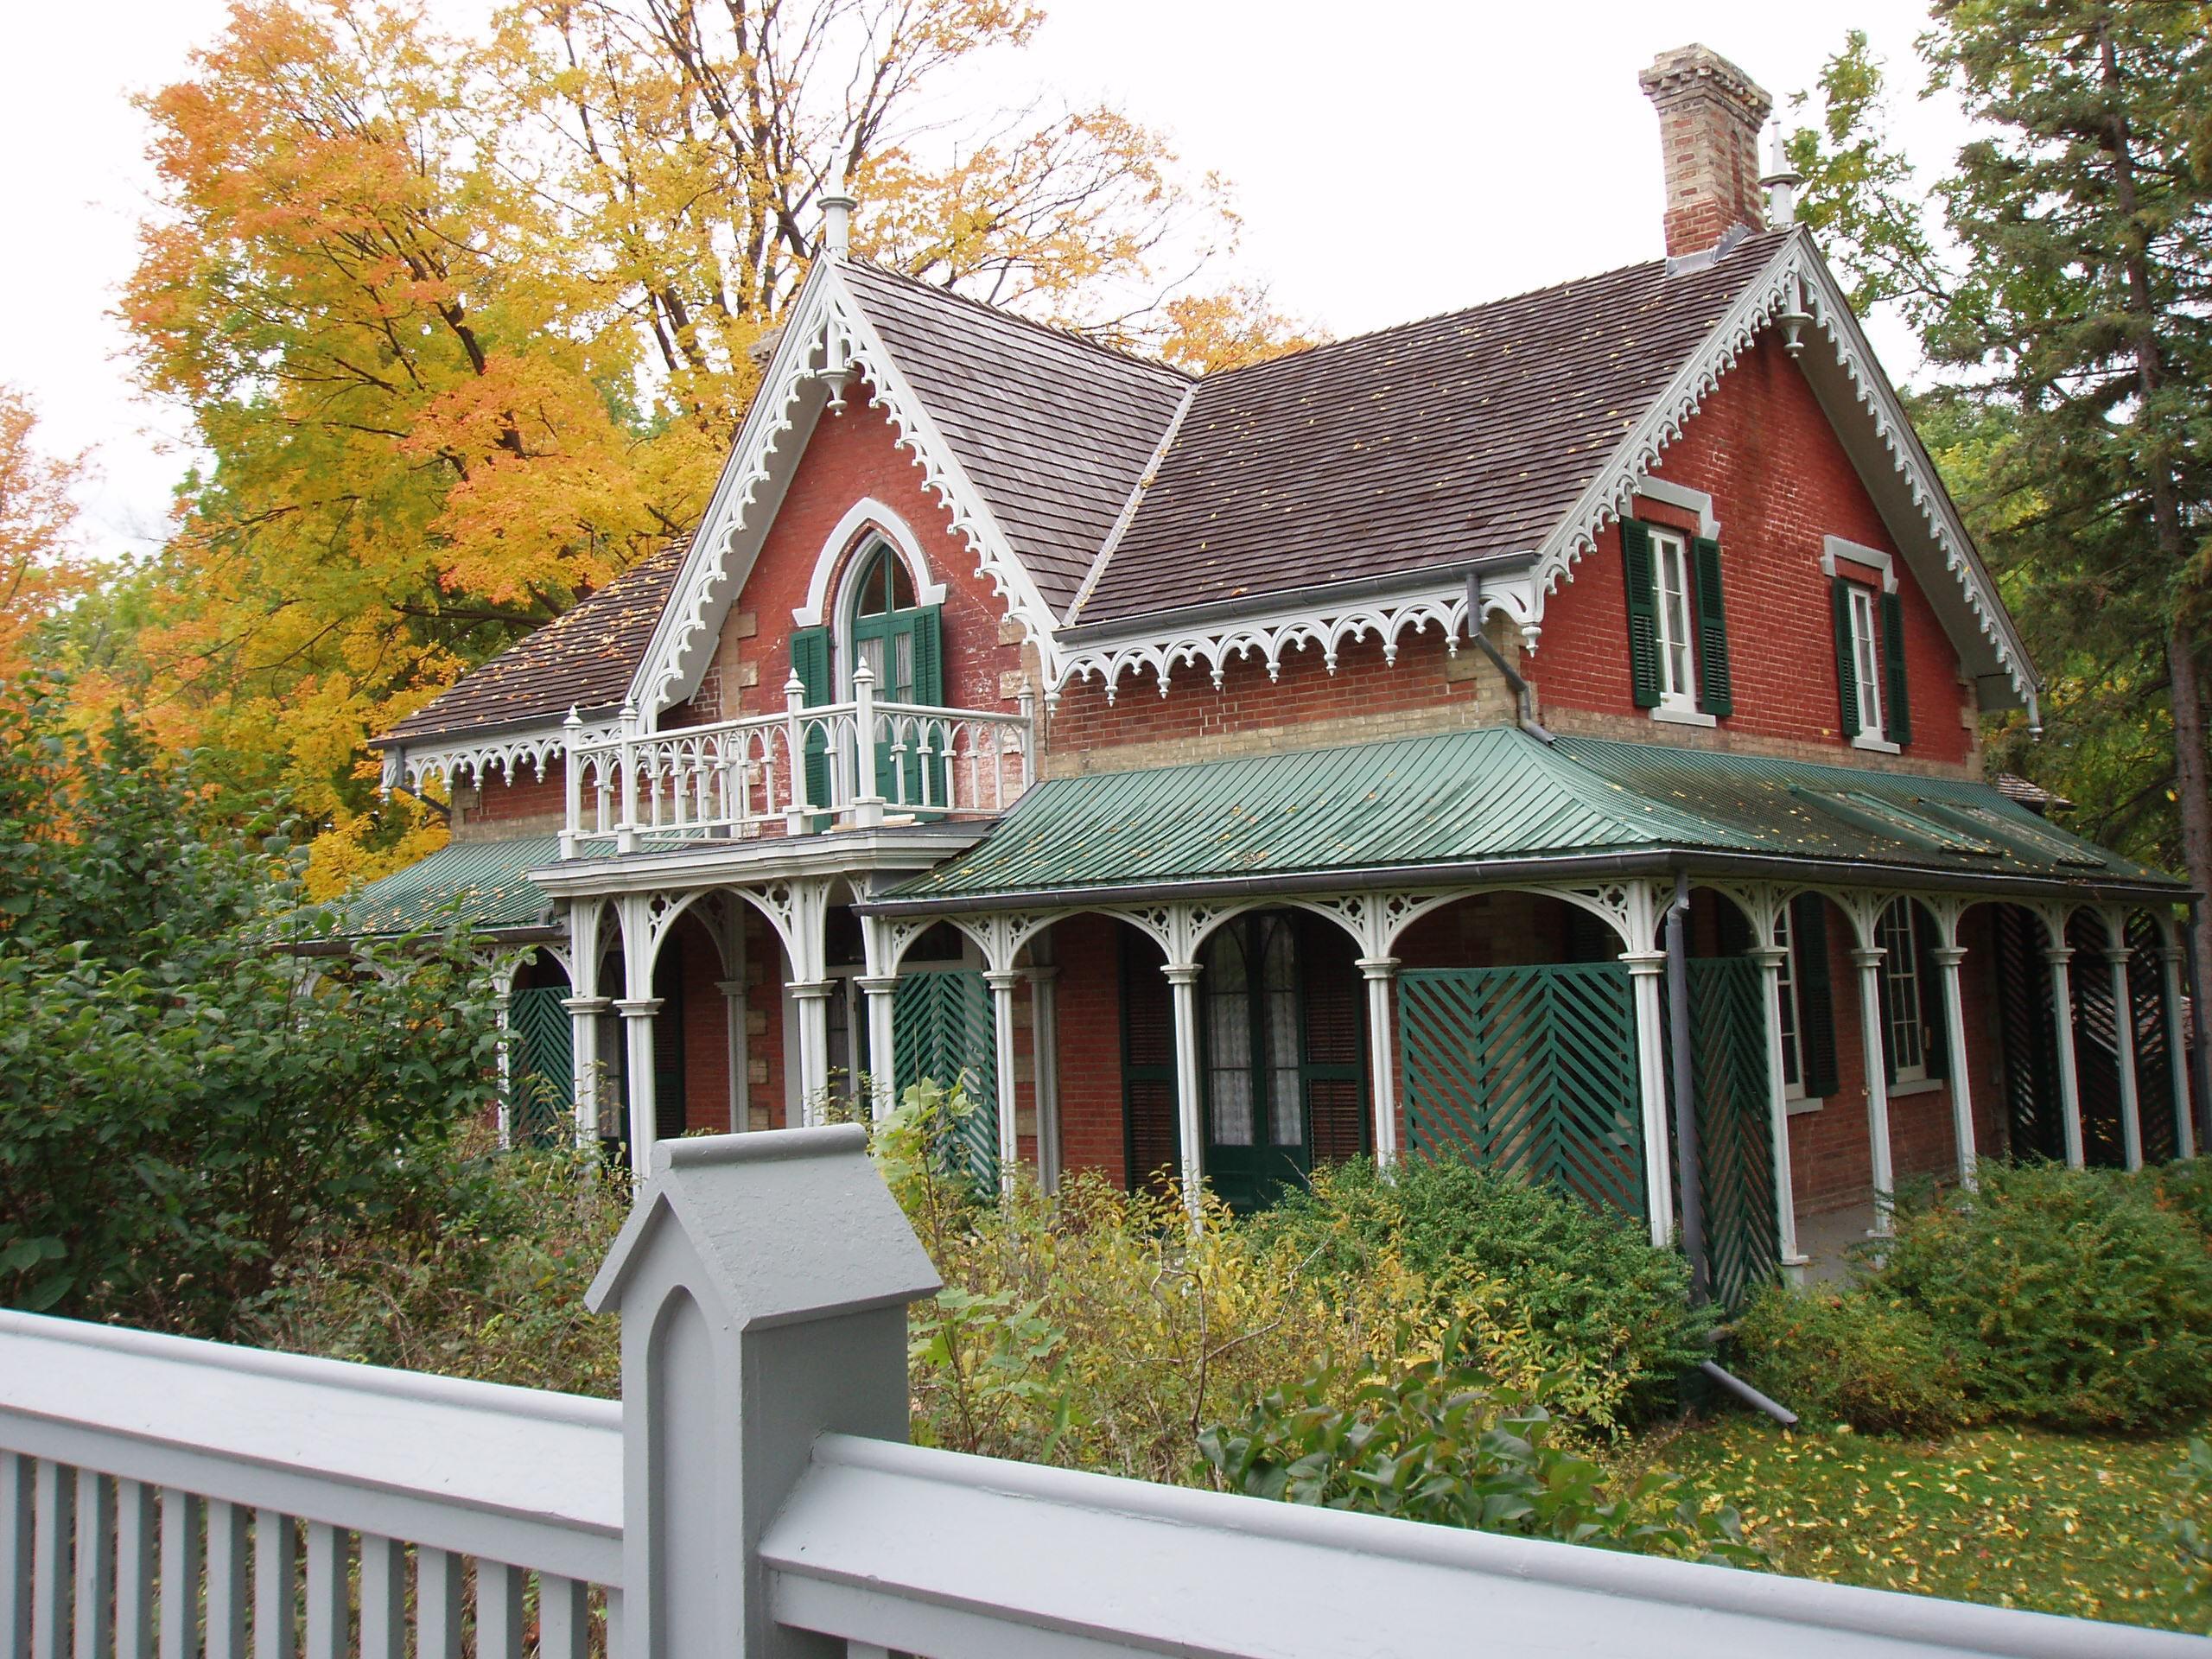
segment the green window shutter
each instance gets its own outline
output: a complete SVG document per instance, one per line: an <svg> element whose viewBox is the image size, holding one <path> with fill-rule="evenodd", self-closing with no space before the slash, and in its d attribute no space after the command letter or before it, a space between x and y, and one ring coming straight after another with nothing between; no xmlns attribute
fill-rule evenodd
<svg viewBox="0 0 2212 1659"><path fill-rule="evenodd" d="M1916 968L1924 1037L1923 1058L1926 1076L1932 1079L1947 1079L1949 1054L1942 992L1926 917L1916 917Z"/></svg>
<svg viewBox="0 0 2212 1659"><path fill-rule="evenodd" d="M1621 528L1630 663L1633 700L1638 708L1656 707L1661 699L1657 610L1654 569L1648 529L1637 521L1623 519Z"/></svg>
<svg viewBox="0 0 2212 1659"><path fill-rule="evenodd" d="M931 606L913 612L914 687L913 702L923 705L944 706L941 632L941 606Z"/></svg>
<svg viewBox="0 0 2212 1659"><path fill-rule="evenodd" d="M810 708L832 702L831 632L826 626L794 630L791 637L791 671L803 686L803 703ZM817 728L809 731L806 740L806 783L809 804L818 808L831 805L827 733Z"/></svg>
<svg viewBox="0 0 2212 1659"><path fill-rule="evenodd" d="M1732 714L1732 698L1719 554L1717 540L1700 537L1694 542L1699 650L1699 702L1701 711L1719 718Z"/></svg>
<svg viewBox="0 0 2212 1659"><path fill-rule="evenodd" d="M1887 740L1904 747L1912 741L1910 711L1906 677L1901 596L1893 593L1885 593L1881 601L1887 702L1885 734Z"/></svg>
<svg viewBox="0 0 2212 1659"><path fill-rule="evenodd" d="M1834 1020L1824 899L1818 894L1802 894L1791 902L1791 936L1795 949L1803 1089L1808 1096L1822 1099L1833 1095L1839 1086Z"/></svg>
<svg viewBox="0 0 2212 1659"><path fill-rule="evenodd" d="M1857 678L1853 664L1853 645L1850 605L1850 584L1842 577L1833 578L1831 586L1835 643L1835 657L1842 734L1847 738L1859 736L1860 729Z"/></svg>

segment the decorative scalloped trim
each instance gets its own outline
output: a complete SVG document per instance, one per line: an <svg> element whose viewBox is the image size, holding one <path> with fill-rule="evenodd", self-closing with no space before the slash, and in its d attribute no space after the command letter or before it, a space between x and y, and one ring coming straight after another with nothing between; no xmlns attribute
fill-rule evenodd
<svg viewBox="0 0 2212 1659"><path fill-rule="evenodd" d="M1925 524L2004 673L2032 710L2039 690L2024 652L1939 481L1924 467L1893 390L1872 358L1828 271L1802 235L1793 237L1750 285L1626 438L1536 556L1537 591L1547 594L1573 578L1574 563L1595 549L1598 535L1627 512L1639 477L1653 469L1736 363L1795 302L1810 301L1810 319L1828 340Z"/></svg>
<svg viewBox="0 0 2212 1659"><path fill-rule="evenodd" d="M1440 626L1449 653L1456 655L1469 604L1464 586L1339 607L1294 611L1165 635L1143 637L1067 652L1050 688L1055 695L1071 680L1102 679L1109 704L1115 701L1122 676L1153 671L1162 697L1168 696L1173 670L1181 663L1205 666L1217 690L1230 662L1255 656L1266 665L1270 681L1277 680L1286 652L1319 645L1327 672L1335 673L1343 645L1374 635L1382 639L1386 663L1394 664L1404 634ZM1505 613L1504 606L1485 595L1485 613Z"/></svg>
<svg viewBox="0 0 2212 1659"><path fill-rule="evenodd" d="M512 785L518 766L533 767L538 782L545 781L549 763L565 755L569 734L563 726L553 725L498 737L421 748L407 747L386 752L397 759L387 789L404 777L408 788L418 792L425 783L434 779L448 786L457 779L481 786L496 770ZM618 725L588 727L578 736L582 744L612 740L620 734Z"/></svg>

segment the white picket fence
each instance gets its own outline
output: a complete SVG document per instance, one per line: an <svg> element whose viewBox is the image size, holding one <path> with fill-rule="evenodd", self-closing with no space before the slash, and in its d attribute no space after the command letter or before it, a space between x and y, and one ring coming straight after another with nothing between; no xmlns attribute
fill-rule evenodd
<svg viewBox="0 0 2212 1659"><path fill-rule="evenodd" d="M936 1287L935 1274L867 1160L859 1129L844 1127L663 1143L654 1179L592 1289L592 1306L623 1315L623 1405L0 1313L0 1652L8 1659L295 1659L620 1655L625 1659L1158 1655L1344 1659L1442 1655L1845 1659L1915 1654L2202 1658L2199 1639L1198 1492L906 1446L905 1306Z"/></svg>

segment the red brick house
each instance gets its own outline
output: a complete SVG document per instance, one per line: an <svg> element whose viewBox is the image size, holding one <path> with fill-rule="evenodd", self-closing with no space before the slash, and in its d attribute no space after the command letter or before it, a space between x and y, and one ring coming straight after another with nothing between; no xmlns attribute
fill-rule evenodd
<svg viewBox="0 0 2212 1659"><path fill-rule="evenodd" d="M1716 1274L1740 1282L1797 1261L1796 1220L1999 1152L2127 1164L2193 1150L2172 880L2078 841L1982 775L1979 717L2037 703L2038 681L1997 590L1810 236L1789 224L1789 177L1757 162L1766 94L1700 47L1664 54L1643 78L1663 129L1668 257L1198 379L1079 341L848 257L842 202L698 528L378 738L391 786L450 792L452 845L359 896L364 930L399 928L444 899L530 951L513 989L518 1082L556 1080L562 1122L620 1146L681 1131L795 1125L836 1094L968 1071L978 1153L1138 1181L1167 1170L1249 1205L1330 1157L1451 1154L1513 1164L1675 1229L1680 1135L1694 1130Z"/></svg>

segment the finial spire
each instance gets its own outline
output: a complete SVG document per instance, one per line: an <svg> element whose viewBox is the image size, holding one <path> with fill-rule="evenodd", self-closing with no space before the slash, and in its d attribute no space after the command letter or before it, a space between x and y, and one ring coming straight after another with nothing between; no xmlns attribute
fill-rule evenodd
<svg viewBox="0 0 2212 1659"><path fill-rule="evenodd" d="M823 254L834 260L843 260L849 252L850 217L858 202L849 192L842 166L827 178L819 203L823 212Z"/></svg>
<svg viewBox="0 0 2212 1659"><path fill-rule="evenodd" d="M1784 144L1781 122L1777 118L1768 124L1766 173L1758 181L1767 196L1767 219L1770 228L1785 229L1795 221L1797 188L1803 178L1790 164Z"/></svg>

